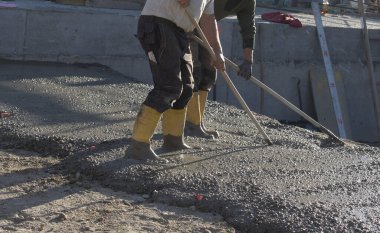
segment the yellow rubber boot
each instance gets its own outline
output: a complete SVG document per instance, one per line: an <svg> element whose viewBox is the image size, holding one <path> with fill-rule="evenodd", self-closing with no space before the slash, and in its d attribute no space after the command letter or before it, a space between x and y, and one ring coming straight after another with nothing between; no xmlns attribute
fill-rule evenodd
<svg viewBox="0 0 380 233"><path fill-rule="evenodd" d="M208 92L206 91L199 91L199 97L200 113L201 117L203 120L206 104L208 96Z"/></svg>
<svg viewBox="0 0 380 233"><path fill-rule="evenodd" d="M199 96L198 92L194 92L192 97L188 103L187 105L186 120L186 121L191 123L195 125L200 125L201 121L201 116L199 100Z"/></svg>
<svg viewBox="0 0 380 233"><path fill-rule="evenodd" d="M125 157L129 158L143 161L150 160L157 160L161 159L152 149L150 145L150 140L154 132L159 120L162 114L152 108L145 105L142 105L141 107L134 125L131 143L125 152Z"/></svg>
<svg viewBox="0 0 380 233"><path fill-rule="evenodd" d="M213 136L209 134L206 133L201 126L201 119L202 121L201 115L199 98L199 94L198 92L194 92L192 97L189 102L187 106L187 113L186 118L185 131L186 135L190 136L199 137L209 138L213 138Z"/></svg>
<svg viewBox="0 0 380 233"><path fill-rule="evenodd" d="M200 123L202 130L208 134L212 135L213 137L217 138L219 137L219 133L217 131L209 130L205 128L203 120L204 118L205 109L208 96L208 91L199 91L199 103L200 107L201 123Z"/></svg>
<svg viewBox="0 0 380 233"><path fill-rule="evenodd" d="M163 130L164 140L163 147L167 149L173 150L177 150L186 149L192 148L184 142L184 129L186 113L186 108L182 109L169 109L163 113L162 126Z"/></svg>

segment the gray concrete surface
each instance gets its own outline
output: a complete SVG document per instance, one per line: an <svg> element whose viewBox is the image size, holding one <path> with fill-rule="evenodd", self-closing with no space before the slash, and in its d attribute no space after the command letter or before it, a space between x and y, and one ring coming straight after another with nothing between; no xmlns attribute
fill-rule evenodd
<svg viewBox="0 0 380 233"><path fill-rule="evenodd" d="M49 155L61 156L64 160L63 165L74 174L79 172L93 178L114 189L135 193L148 194L151 201L161 202L179 206L186 206L205 211L219 213L240 232L380 232L380 176L380 149L362 144L349 144L343 147L334 144L325 134L293 126L280 124L277 120L256 114L257 119L273 142L274 146L267 146L248 116L239 108L209 101L206 113L206 126L220 132L220 138L214 141L186 136L188 144L204 147L200 149L168 152L162 149L161 126L157 128L152 144L158 153L170 161L166 164L142 164L124 158L124 151L128 145L133 123L140 105L152 86L134 82L132 78L120 75L104 67L95 66L36 63L26 63L2 61L0 65L0 110L13 112L13 116L0 119L0 148L21 148ZM203 196L202 200L196 199L197 194Z"/></svg>
<svg viewBox="0 0 380 233"><path fill-rule="evenodd" d="M56 4L50 1L32 0L17 0L10 3L16 7L0 7L0 28L3 33L0 34L0 58L12 60L61 62L69 64L80 63L105 65L123 74L145 83L151 84L149 68L142 50L134 36L140 11L81 7ZM256 17L258 33L256 39L255 62L253 70L255 76L311 116L316 117L309 77L310 70L314 67L324 68L313 16L302 13L291 13L303 23L304 27L296 29L284 24L275 24L260 20L261 13L276 11L272 9L258 8ZM379 140L380 135L377 131L372 99L360 29L360 19L353 15L326 15L323 19L327 40L334 69L343 73L346 98L350 108L348 109L351 119L350 126L353 130L352 139L358 141L374 142ZM228 71L231 77L253 111L281 120L294 122L304 120L272 97L253 85L246 85L245 81L238 77L234 71ZM221 38L225 55L237 63L241 62L241 42L236 18L231 17L220 21ZM231 93L221 76L210 99L238 106L238 102ZM370 34L380 34L379 19L368 19ZM373 57L380 57L379 42L373 42ZM379 80L379 59L375 61L375 75Z"/></svg>

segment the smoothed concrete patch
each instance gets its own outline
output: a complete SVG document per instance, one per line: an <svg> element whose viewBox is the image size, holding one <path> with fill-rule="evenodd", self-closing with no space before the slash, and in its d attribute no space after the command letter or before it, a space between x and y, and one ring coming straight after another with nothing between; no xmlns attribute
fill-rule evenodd
<svg viewBox="0 0 380 233"><path fill-rule="evenodd" d="M8 118L1 118L0 147L19 147L65 158L64 166L76 172L90 176L115 189L149 195L150 200L181 206L193 206L201 210L219 213L236 228L244 232L380 232L380 210L379 206L380 178L380 149L362 144L353 144L343 147L335 145L327 136L319 132L282 124L270 118L256 114L257 119L273 142L274 146L268 146L247 115L240 109L215 102L208 102L205 121L206 127L220 131L220 138L214 141L186 136L187 143L204 148L172 152L161 149L162 142L161 127L158 127L152 141L153 148L170 162L166 164L143 164L124 158L124 151L128 145L132 126L139 107L152 86L140 84L102 67L35 64L3 63L0 70L0 109L11 111L14 115Z"/></svg>

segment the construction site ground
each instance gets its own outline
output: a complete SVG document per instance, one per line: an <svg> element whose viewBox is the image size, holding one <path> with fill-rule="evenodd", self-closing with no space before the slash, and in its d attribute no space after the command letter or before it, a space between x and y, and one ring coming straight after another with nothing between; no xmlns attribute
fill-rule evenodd
<svg viewBox="0 0 380 233"><path fill-rule="evenodd" d="M0 197L1 214L0 223L0 232L226 232L235 232L233 228L223 221L221 215L200 212L192 208L180 208L152 202L146 200L146 196L128 194L122 191L115 191L95 181L83 177L80 173L72 174L60 165L61 160L57 157L47 156L42 156L38 153L16 149L0 149L1 178L0 185L1 192Z"/></svg>
<svg viewBox="0 0 380 233"><path fill-rule="evenodd" d="M171 152L161 149L162 137L160 123L152 140L152 145L156 152L167 159L169 163L142 163L124 158L124 151L128 146L133 124L140 106L152 86L136 82L132 78L121 75L101 66L27 62L0 61L0 111L10 112L0 117L0 162L1 168L0 191L0 231L11 232L61 232L64 228L73 231L162 232L380 232L380 226L380 157L380 148L354 142L341 147L324 134L315 130L286 125L265 116L254 114L275 145L268 146L244 110L215 102L208 102L205 123L207 127L219 131L220 136L217 140L189 137L185 137L186 143L202 148Z"/></svg>

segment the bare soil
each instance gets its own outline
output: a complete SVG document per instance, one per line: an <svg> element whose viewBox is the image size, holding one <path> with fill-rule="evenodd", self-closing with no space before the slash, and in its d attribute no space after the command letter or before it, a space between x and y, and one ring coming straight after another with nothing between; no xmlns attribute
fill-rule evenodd
<svg viewBox="0 0 380 233"><path fill-rule="evenodd" d="M195 208L180 208L161 204L151 203L145 196L137 195L130 195L124 192L117 192L83 176L79 173L72 174L60 165L60 159L53 157L43 157L36 153L17 149L2 149L0 153L0 212L0 232L226 232L235 232L234 228L227 225L220 215L195 211Z"/></svg>

